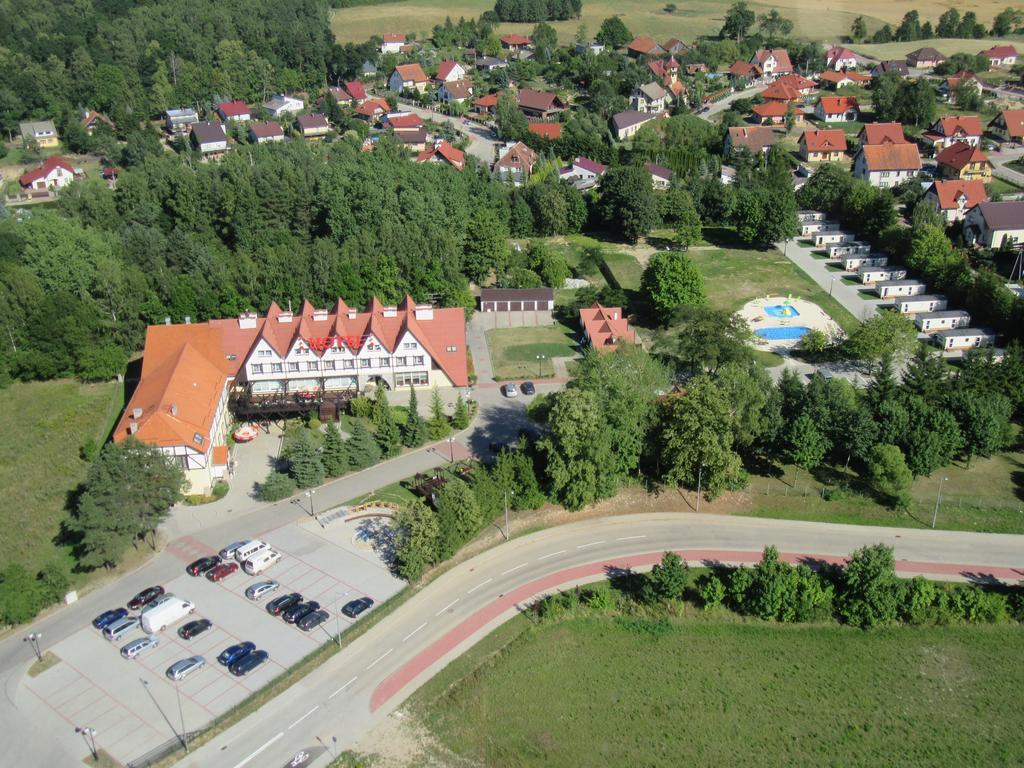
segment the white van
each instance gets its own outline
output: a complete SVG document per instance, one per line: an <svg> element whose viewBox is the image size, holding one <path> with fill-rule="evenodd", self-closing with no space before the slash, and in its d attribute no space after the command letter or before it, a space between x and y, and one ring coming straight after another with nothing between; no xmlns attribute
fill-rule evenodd
<svg viewBox="0 0 1024 768"><path fill-rule="evenodd" d="M273 565L281 559L281 554L275 550L268 548L258 552L243 563L243 568L249 575L257 575Z"/></svg>
<svg viewBox="0 0 1024 768"><path fill-rule="evenodd" d="M163 630L167 627L195 611L195 605L190 601L172 596L172 598L152 607L145 608L140 615L141 623L144 632L152 634Z"/></svg>
<svg viewBox="0 0 1024 768"><path fill-rule="evenodd" d="M264 542L259 540L254 540L247 543L235 551L235 558L239 563L243 563L262 550L268 549L268 545Z"/></svg>

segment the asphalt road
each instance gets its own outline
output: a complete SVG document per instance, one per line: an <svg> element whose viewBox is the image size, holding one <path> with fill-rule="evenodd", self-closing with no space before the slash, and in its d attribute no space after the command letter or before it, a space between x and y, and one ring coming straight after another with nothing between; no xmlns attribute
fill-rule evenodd
<svg viewBox="0 0 1024 768"><path fill-rule="evenodd" d="M837 560L862 545L884 542L894 547L901 575L925 574L944 579L1002 579L1013 582L1024 576L1024 536L849 526L681 513L634 516L585 521L525 536L484 553L444 574L314 673L193 754L180 765L198 768L216 764L232 768L286 764L292 756L321 742L343 749L353 747L366 731L397 708L405 698L452 659L536 596L560 587L604 578L609 568L648 568L667 549L678 550L692 562L754 562L765 545L774 544L792 561ZM329 756L309 762L326 763Z"/></svg>
<svg viewBox="0 0 1024 768"><path fill-rule="evenodd" d="M496 147L501 143L493 138L490 129L476 123L467 124L461 117L455 117L414 106L406 102L399 102L398 106L400 110L413 112L425 120L448 123L461 133L471 139L466 152L476 157L489 167L496 160Z"/></svg>

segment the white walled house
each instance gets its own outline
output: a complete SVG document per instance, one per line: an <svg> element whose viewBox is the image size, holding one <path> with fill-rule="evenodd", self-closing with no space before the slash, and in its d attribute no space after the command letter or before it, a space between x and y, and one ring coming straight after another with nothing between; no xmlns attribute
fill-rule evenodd
<svg viewBox="0 0 1024 768"><path fill-rule="evenodd" d="M60 156L50 156L38 167L26 172L18 179L22 188L28 190L44 190L48 189L57 190L66 186L76 179L76 172L73 166L64 158Z"/></svg>
<svg viewBox="0 0 1024 768"><path fill-rule="evenodd" d="M948 303L946 297L942 295L933 294L935 295L922 294L915 296L898 299L895 305L898 312L902 314L928 313L946 310Z"/></svg>
<svg viewBox="0 0 1024 768"><path fill-rule="evenodd" d="M814 237L814 245L817 247L842 244L855 242L856 235L850 232L836 229L836 230L825 231L816 233Z"/></svg>
<svg viewBox="0 0 1024 768"><path fill-rule="evenodd" d="M226 152L228 147L228 141L222 124L214 122L204 121L192 125L190 135L193 146L204 156L214 156Z"/></svg>
<svg viewBox="0 0 1024 768"><path fill-rule="evenodd" d="M964 236L968 244L994 249L1024 243L1024 201L1005 201L1003 202L983 202L971 208L964 218Z"/></svg>
<svg viewBox="0 0 1024 768"><path fill-rule="evenodd" d="M888 265L888 256L882 255L856 255L846 257L843 261L844 270L848 272L853 272L861 270L862 268L879 267L884 267Z"/></svg>
<svg viewBox="0 0 1024 768"><path fill-rule="evenodd" d="M298 98L281 94L275 94L267 101L263 103L263 107L273 116L278 117L285 115L295 115L301 112L306 108L303 100Z"/></svg>
<svg viewBox="0 0 1024 768"><path fill-rule="evenodd" d="M868 181L873 186L884 188L892 187L917 176L922 166L916 144L897 144L863 145L854 159L853 170L854 177Z"/></svg>
<svg viewBox="0 0 1024 768"><path fill-rule="evenodd" d="M904 279L900 280L882 281L874 284L876 292L881 299L897 298L920 295L924 294L927 288L925 284L919 281L911 279Z"/></svg>
<svg viewBox="0 0 1024 768"><path fill-rule="evenodd" d="M905 279L908 271L905 267L889 266L861 266L858 270L858 276L861 282L866 285L870 285L881 282L890 281L897 281Z"/></svg>
<svg viewBox="0 0 1024 768"><path fill-rule="evenodd" d="M995 344L996 337L995 333L987 329L973 328L959 328L950 330L941 330L935 333L932 338L943 351L950 351L967 350L991 346Z"/></svg>
<svg viewBox="0 0 1024 768"><path fill-rule="evenodd" d="M970 324L970 315L964 310L946 310L933 312L919 313L914 316L914 323L921 332L930 334L945 330L966 329Z"/></svg>
<svg viewBox="0 0 1024 768"><path fill-rule="evenodd" d="M854 255L865 255L870 253L872 247L870 243L854 240L845 242L832 244L828 246L827 251L828 259L833 260Z"/></svg>

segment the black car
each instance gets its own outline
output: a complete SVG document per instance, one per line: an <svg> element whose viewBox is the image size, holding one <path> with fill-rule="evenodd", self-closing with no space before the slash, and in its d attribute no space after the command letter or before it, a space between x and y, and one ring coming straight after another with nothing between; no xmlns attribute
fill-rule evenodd
<svg viewBox="0 0 1024 768"><path fill-rule="evenodd" d="M371 607L374 603L374 599L367 597L363 597L355 600L351 601L344 606L341 611L344 615L350 618L356 618Z"/></svg>
<svg viewBox="0 0 1024 768"><path fill-rule="evenodd" d="M127 605L128 609L133 610L141 609L147 603L165 593L164 587L160 586L154 586L143 590L132 598Z"/></svg>
<svg viewBox="0 0 1024 768"><path fill-rule="evenodd" d="M310 601L295 606L285 611L282 617L286 623L293 624L308 614L320 608L320 604L315 601Z"/></svg>
<svg viewBox="0 0 1024 768"><path fill-rule="evenodd" d="M302 602L302 597L300 593L291 593L277 598L269 602L266 606L267 612L274 616L277 616Z"/></svg>
<svg viewBox="0 0 1024 768"><path fill-rule="evenodd" d="M178 634L182 639L189 640L201 634L214 626L211 621L207 619L201 619L189 622L178 629Z"/></svg>
<svg viewBox="0 0 1024 768"><path fill-rule="evenodd" d="M326 610L319 609L308 613L296 622L296 626L303 631L309 631L315 628L324 622L330 617Z"/></svg>
<svg viewBox="0 0 1024 768"><path fill-rule="evenodd" d="M243 676L262 665L264 663L269 660L269 655L268 651L258 650L247 653L228 667L232 675L239 676Z"/></svg>
<svg viewBox="0 0 1024 768"><path fill-rule="evenodd" d="M534 395L536 391L534 383L531 381L527 381L522 383L520 387L520 391L525 395Z"/></svg>
<svg viewBox="0 0 1024 768"><path fill-rule="evenodd" d="M187 566L187 573L193 576L199 576L205 573L221 563L221 558L214 554L213 556L205 557L198 559Z"/></svg>

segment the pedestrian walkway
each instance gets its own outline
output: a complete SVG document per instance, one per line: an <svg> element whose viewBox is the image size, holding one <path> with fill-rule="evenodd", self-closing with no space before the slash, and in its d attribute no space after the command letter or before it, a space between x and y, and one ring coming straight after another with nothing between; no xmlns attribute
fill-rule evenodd
<svg viewBox="0 0 1024 768"><path fill-rule="evenodd" d="M857 319L863 321L876 314L879 306L884 302L880 299L863 298L858 286L843 283L843 274L828 269L826 260L817 257L813 254L814 248L802 245L795 240L775 244L777 248L793 263L813 280L820 287L833 297Z"/></svg>
<svg viewBox="0 0 1024 768"><path fill-rule="evenodd" d="M478 314L474 314L467 325L467 340L472 358L478 384L483 385L494 381L494 374L486 338L486 333Z"/></svg>

